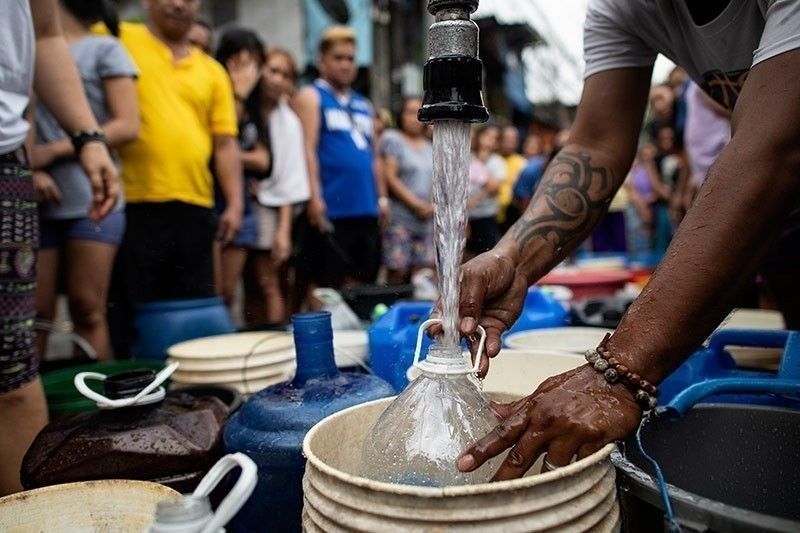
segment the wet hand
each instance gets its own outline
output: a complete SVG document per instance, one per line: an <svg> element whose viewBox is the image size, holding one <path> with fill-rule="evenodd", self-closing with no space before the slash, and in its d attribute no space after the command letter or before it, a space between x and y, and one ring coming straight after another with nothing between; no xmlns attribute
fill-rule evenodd
<svg viewBox="0 0 800 533"><path fill-rule="evenodd" d="M92 197L92 203L88 210L89 218L96 223L110 213L117 201L119 193L119 178L117 170L104 143L98 142L89 142L83 146L78 156L79 161L90 182Z"/></svg>
<svg viewBox="0 0 800 533"><path fill-rule="evenodd" d="M58 205L61 201L61 193L54 179L47 172L41 171L34 171L32 176L34 189L36 193L37 202Z"/></svg>
<svg viewBox="0 0 800 533"><path fill-rule="evenodd" d="M477 325L483 326L487 334L485 352L488 358L493 358L499 353L501 346L501 334L511 327L520 315L529 285L527 279L516 267L515 260L493 249L465 263L461 268L461 276L459 310L460 321L459 326L460 331L469 341L470 348L474 357L477 346ZM483 378L488 370L489 363L487 358L482 358L478 374ZM431 328L430 333L435 336L441 332L441 328Z"/></svg>
<svg viewBox="0 0 800 533"><path fill-rule="evenodd" d="M465 452L459 459L457 465L460 471L468 472L480 467L484 462L510 448L508 455L494 476L493 481L513 479L524 475L543 452L546 460L555 467L567 465L575 457L581 459L597 451L607 444L627 437L637 429L642 413L631 393L624 385L607 383L601 374L585 365L578 368L550 378L541 384L533 394L511 404L498 404L492 405L504 421Z"/></svg>
<svg viewBox="0 0 800 533"><path fill-rule="evenodd" d="M217 239L222 242L223 245L226 245L232 241L240 229L242 220L242 210L240 207L228 206L219 217Z"/></svg>

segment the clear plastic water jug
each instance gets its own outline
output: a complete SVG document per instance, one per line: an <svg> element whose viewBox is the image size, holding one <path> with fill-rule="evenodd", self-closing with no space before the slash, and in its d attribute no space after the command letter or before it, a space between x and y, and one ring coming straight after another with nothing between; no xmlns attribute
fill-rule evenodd
<svg viewBox="0 0 800 533"><path fill-rule="evenodd" d="M436 344L431 345L424 361L418 361L425 329L440 320L431 318L420 326L414 364L421 373L390 405L378 419L364 443L362 455L362 474L372 479L393 483L438 487L488 482L498 467L498 460L491 460L473 472L465 473L459 471L456 466L457 458L469 447L492 430L499 422L473 376L479 364L485 340L485 332L480 328L481 337L474 366L468 363L458 346L451 348Z"/></svg>

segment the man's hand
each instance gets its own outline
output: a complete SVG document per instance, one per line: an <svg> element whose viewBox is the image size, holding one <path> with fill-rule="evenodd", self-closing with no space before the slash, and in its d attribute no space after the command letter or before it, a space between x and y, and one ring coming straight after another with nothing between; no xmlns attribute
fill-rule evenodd
<svg viewBox="0 0 800 533"><path fill-rule="evenodd" d="M519 273L513 259L494 250L490 250L465 263L461 268L461 289L459 306L460 332L469 339L473 339L479 324L486 330L487 336L485 352L490 359L499 353L501 346L501 334L511 327L520 315L528 287L527 279ZM481 377L486 375L489 366L488 359L483 358L478 373ZM434 327L430 329L431 335L438 335L441 331L441 327ZM470 347L474 357L477 344L470 342ZM437 306L434 316L440 314Z"/></svg>
<svg viewBox="0 0 800 533"><path fill-rule="evenodd" d="M309 220L313 227L314 227L321 231L325 231L325 225L327 208L325 203L321 196L312 195L307 204L306 211Z"/></svg>
<svg viewBox="0 0 800 533"><path fill-rule="evenodd" d="M217 239L222 242L223 246L229 244L234 238L241 227L242 219L242 209L237 206L228 206L222 213L219 218L219 223L217 235Z"/></svg>
<svg viewBox="0 0 800 533"><path fill-rule="evenodd" d="M119 193L119 179L117 170L104 143L98 142L89 142L83 146L77 157L90 183L92 198L92 203L88 210L89 218L96 223L110 213L117 201Z"/></svg>
<svg viewBox="0 0 800 533"><path fill-rule="evenodd" d="M61 193L54 179L46 171L34 171L32 176L34 188L36 193L37 202L58 205L61 201Z"/></svg>
<svg viewBox="0 0 800 533"><path fill-rule="evenodd" d="M610 442L624 438L636 429L642 414L631 393L624 385L607 383L602 375L585 364L578 368L550 378L541 384L534 393L512 404L494 404L494 410L505 420L465 452L459 459L457 465L459 470L467 472L476 469L489 459L511 447L510 452L494 476L493 481L513 479L524 475L542 453L547 453L545 459L554 466L566 466L574 456L581 459L595 452Z"/></svg>

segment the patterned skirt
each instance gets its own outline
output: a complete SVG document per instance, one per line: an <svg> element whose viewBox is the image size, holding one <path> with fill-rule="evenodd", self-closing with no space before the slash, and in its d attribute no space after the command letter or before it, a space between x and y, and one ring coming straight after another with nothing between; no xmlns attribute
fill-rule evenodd
<svg viewBox="0 0 800 533"><path fill-rule="evenodd" d="M10 392L23 386L37 376L38 363L33 349L35 309L36 269L36 250L38 246L38 214L31 172L20 152L17 156L10 155L0 156L0 393Z"/></svg>

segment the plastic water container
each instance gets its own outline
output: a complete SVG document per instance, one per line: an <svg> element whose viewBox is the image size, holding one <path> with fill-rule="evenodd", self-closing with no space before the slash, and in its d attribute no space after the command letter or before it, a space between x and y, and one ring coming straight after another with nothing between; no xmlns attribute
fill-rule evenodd
<svg viewBox="0 0 800 533"><path fill-rule="evenodd" d="M420 324L427 319L433 308L433 302L398 302L369 329L370 363L375 374L388 381L400 393L408 384L407 371L413 362L417 331ZM568 324L568 313L556 299L535 286L528 291L521 316L506 334L533 329L564 326ZM426 336L422 349L426 352L431 342Z"/></svg>
<svg viewBox="0 0 800 533"><path fill-rule="evenodd" d="M569 315L567 311L556 298L537 287L533 287L528 290L521 315L515 323L505 334L506 335L533 329L568 326L569 322Z"/></svg>
<svg viewBox="0 0 800 533"><path fill-rule="evenodd" d="M48 424L37 436L25 455L21 470L21 478L24 488L31 489L55 484L104 479L131 479L161 483L179 491L191 491L222 454L222 432L229 415L229 407L214 395L194 395L178 391L166 392L163 385L174 367L169 367L156 374L151 370L130 371L113 375L85 372L75 376L76 388L88 398L98 402L99 410L62 417ZM88 385L87 381L102 383L102 392L98 392Z"/></svg>
<svg viewBox="0 0 800 533"><path fill-rule="evenodd" d="M235 332L235 326L221 296L208 298L147 302L138 305L134 325L136 330L137 338L132 349L133 356L140 359L165 360L168 348L176 343L197 338Z"/></svg>
<svg viewBox="0 0 800 533"><path fill-rule="evenodd" d="M365 402L394 395L394 391L388 383L376 376L338 371L335 363L330 313L325 312L297 314L292 318L297 359L297 371L293 380L268 387L255 394L231 417L224 434L225 450L229 453L242 452L252 458L259 467L259 480L254 493L232 524L234 531L299 531L301 524L302 496L302 479L305 461L301 450L303 438L311 427L324 418L343 409Z"/></svg>
<svg viewBox="0 0 800 533"><path fill-rule="evenodd" d="M711 338L707 346L697 351L660 384L661 394L658 402L663 405L670 402L685 402L698 395L702 395L709 402L738 403L766 405L779 407L800 408L800 395L790 393L770 395L748 393L755 386L786 386L788 391L800 386L800 334L782 330L760 330L726 329L717 331ZM727 348L734 346L769 348L785 348L778 372L739 369Z"/></svg>
<svg viewBox="0 0 800 533"><path fill-rule="evenodd" d="M428 318L433 308L433 303L428 301L397 302L369 328L370 366L375 374L389 382L397 392L402 391L408 384L406 373L413 362L416 337L419 325ZM423 340L423 348L426 352L432 341L427 336Z"/></svg>

